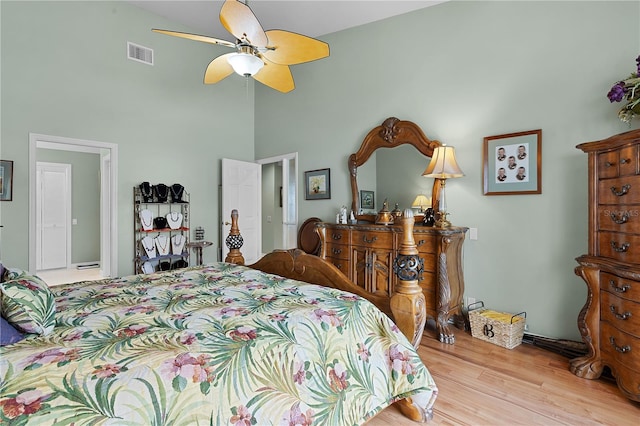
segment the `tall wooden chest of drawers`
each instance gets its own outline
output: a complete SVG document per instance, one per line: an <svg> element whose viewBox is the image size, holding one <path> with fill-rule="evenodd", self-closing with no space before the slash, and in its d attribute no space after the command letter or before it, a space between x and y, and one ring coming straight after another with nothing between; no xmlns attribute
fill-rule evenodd
<svg viewBox="0 0 640 426"><path fill-rule="evenodd" d="M331 262L337 267L352 281L369 292L388 297L392 295L398 279L393 272L393 263L398 253L402 239L402 227L368 224L347 225L326 223L319 223L315 225L321 240L321 248L319 256ZM462 323L461 311L464 286L462 267L462 248L467 228L463 227L439 228L416 225L414 229L414 237L420 257L423 261L424 270L419 283L425 296L427 316L435 320L440 340L446 343L454 343L455 337L449 326L449 319L454 319L458 324Z"/></svg>
<svg viewBox="0 0 640 426"><path fill-rule="evenodd" d="M599 141L581 144L577 147L588 154L589 184L589 239L588 254L579 257L575 273L584 279L588 288L588 300L578 316L578 327L589 352L586 356L574 359L570 364L571 371L579 377L594 379L600 376L604 366L608 366L616 378L618 386L625 396L636 401L640 401L640 130L633 130Z"/></svg>

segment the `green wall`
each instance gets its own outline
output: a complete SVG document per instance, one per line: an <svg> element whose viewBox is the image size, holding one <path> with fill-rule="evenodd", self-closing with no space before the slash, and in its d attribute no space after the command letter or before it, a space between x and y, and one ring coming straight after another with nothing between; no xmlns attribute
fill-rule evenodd
<svg viewBox="0 0 640 426"><path fill-rule="evenodd" d="M573 272L576 257L587 251L587 157L574 145L629 130L617 117L618 105L611 105L605 96L612 85L635 70L635 59L640 53L640 3L624 1L544 2L475 2L451 1L423 10L321 37L331 45L331 57L316 62L292 67L297 88L286 97L256 85L256 157L298 150L300 171L331 167L332 200L306 201L300 196L299 222L313 215L332 222L340 205L351 203L347 165L348 156L356 151L368 131L391 116L417 123L428 137L456 147L458 163L467 176L447 182L447 198L452 224L478 228L478 241L465 241L464 260L466 295L482 300L490 308L515 312L526 311L531 332L554 337L580 339L575 320L586 299L586 286ZM482 149L485 136L542 128L542 195L483 196L482 192ZM413 192L423 190L417 184Z"/></svg>
<svg viewBox="0 0 640 426"><path fill-rule="evenodd" d="M191 227L204 226L208 240L218 243L218 187L220 179L220 157L253 160L254 144L253 136L254 120L253 82L234 75L215 85L204 85L202 79L208 62L227 50L220 47L167 36L151 32L154 27L185 31L189 30L124 2L77 1L61 2L4 1L0 2L1 22L1 158L14 160L14 200L2 204L2 259L5 264L23 268L28 268L28 160L29 132L34 133L118 144L118 173L118 275L133 273L133 221L132 188L143 181L168 184L181 183L191 195ZM151 66L126 59L127 40L154 49L155 65ZM215 260L216 249L204 250L205 261Z"/></svg>
<svg viewBox="0 0 640 426"><path fill-rule="evenodd" d="M72 192L71 196L72 208L71 217L77 220L77 224L71 226L71 263L75 264L100 261L100 155L96 154L46 149L37 149L36 160L44 162L71 164L71 178Z"/></svg>

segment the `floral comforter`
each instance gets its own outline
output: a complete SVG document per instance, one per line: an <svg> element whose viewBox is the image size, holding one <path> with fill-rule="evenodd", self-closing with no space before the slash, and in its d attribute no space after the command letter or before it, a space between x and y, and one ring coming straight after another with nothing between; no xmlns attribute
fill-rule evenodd
<svg viewBox="0 0 640 426"><path fill-rule="evenodd" d="M270 275L241 266L220 263L182 270L53 287L56 305L56 328L48 337L34 335L18 343L0 348L0 424L234 425L359 425L399 398L410 396L430 408L438 392L432 378L409 342L385 315L366 300L348 293Z"/></svg>

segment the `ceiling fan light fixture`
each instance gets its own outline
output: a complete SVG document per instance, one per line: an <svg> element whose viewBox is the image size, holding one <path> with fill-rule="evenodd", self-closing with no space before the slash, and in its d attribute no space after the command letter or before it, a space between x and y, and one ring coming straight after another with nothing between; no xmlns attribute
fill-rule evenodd
<svg viewBox="0 0 640 426"><path fill-rule="evenodd" d="M264 63L261 59L254 55L247 53L240 52L231 55L226 59L236 73L239 75L248 77L254 75L260 71L264 65Z"/></svg>

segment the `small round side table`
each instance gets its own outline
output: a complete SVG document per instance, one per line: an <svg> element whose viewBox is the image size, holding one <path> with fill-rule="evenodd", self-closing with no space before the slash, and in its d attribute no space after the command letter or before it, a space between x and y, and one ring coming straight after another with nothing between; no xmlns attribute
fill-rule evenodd
<svg viewBox="0 0 640 426"><path fill-rule="evenodd" d="M202 254L203 248L207 247L212 245L214 243L207 241L198 241L194 242L190 242L186 244L186 247L191 249L195 252L197 265L202 265L203 263L203 258Z"/></svg>

